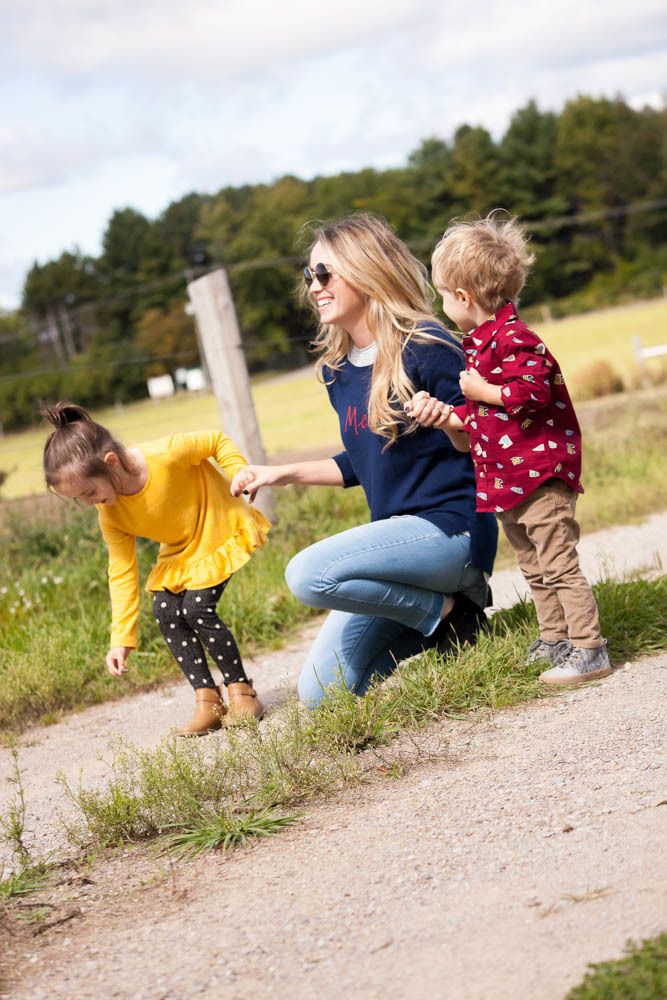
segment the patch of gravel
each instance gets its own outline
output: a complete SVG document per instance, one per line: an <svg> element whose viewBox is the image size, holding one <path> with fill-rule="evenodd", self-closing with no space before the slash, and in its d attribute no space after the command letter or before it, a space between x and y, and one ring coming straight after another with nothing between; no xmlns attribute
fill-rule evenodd
<svg viewBox="0 0 667 1000"><path fill-rule="evenodd" d="M584 975L587 962L618 956L627 938L654 935L664 929L667 880L664 698L667 656L663 655L623 666L604 682L476 721L440 723L389 748L386 760L366 753L366 781L330 802L307 808L307 817L291 832L225 859L217 856L171 868L142 847L100 857L87 877L73 875L53 891L54 913L79 915L41 936L0 937L6 962L17 971L11 994L18 1000L108 998L183 1000L190 997L399 998L560 998ZM31 842L37 853L63 852L64 844L55 816L63 797L53 778L58 769L88 785L104 780L106 767L97 757L116 733L149 747L190 713L191 694L181 684L72 715L56 726L29 731L19 742ZM636 526L615 528L581 540L582 565L591 577L657 566L667 547L667 513ZM250 665L261 695L274 705L294 682L317 623L282 650L264 654ZM523 581L516 571L501 571L492 579L497 607L513 603ZM0 754L0 813L14 796L8 750ZM392 758L409 762L401 780L390 777Z"/></svg>

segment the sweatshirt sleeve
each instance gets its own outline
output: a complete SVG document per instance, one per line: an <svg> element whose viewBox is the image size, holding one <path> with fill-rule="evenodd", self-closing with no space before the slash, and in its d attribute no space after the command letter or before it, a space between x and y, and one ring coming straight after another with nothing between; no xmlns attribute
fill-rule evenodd
<svg viewBox="0 0 667 1000"><path fill-rule="evenodd" d="M343 479L343 487L347 488L360 485L359 481L354 472L350 458L346 450L332 457L341 471Z"/></svg>
<svg viewBox="0 0 667 1000"><path fill-rule="evenodd" d="M217 431L203 431L192 433L176 434L171 436L168 441L168 446L176 461L183 465L197 465L212 457L230 478L242 468L246 467L248 463L232 441L221 432Z"/></svg>
<svg viewBox="0 0 667 1000"><path fill-rule="evenodd" d="M413 341L406 350L404 357L407 371L412 381L416 391L425 390L432 396L443 402L454 406L466 404L459 385L459 374L467 367L461 346L454 336L443 329L435 327L422 331L437 338L424 341Z"/></svg>
<svg viewBox="0 0 667 1000"><path fill-rule="evenodd" d="M112 611L112 620L110 642L111 647L124 646L137 648L137 627L140 599L135 536L127 533L115 527L99 512L100 527L109 551L109 561L108 574Z"/></svg>

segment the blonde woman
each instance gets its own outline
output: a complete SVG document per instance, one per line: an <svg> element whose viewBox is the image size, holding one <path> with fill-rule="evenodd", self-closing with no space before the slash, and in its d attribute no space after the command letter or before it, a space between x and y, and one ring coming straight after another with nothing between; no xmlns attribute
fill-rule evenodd
<svg viewBox="0 0 667 1000"><path fill-rule="evenodd" d="M371 522L320 541L297 554L288 565L285 576L292 592L307 605L331 611L309 653L299 681L300 697L316 703L331 683L342 682L361 695L373 680L390 674L401 660L433 645L445 652L456 642L473 642L486 623L487 577L491 572L498 540L494 515L476 513L475 478L469 454L454 447L445 434L419 425L406 416L404 407L420 389L440 398L461 400L458 379L464 363L459 342L434 318L426 270L381 218L363 214L314 229L309 264L304 271L304 294L318 316L318 370L339 420L344 451L328 459L277 466L248 465L233 477L232 494L248 493L251 501L262 486L291 484L363 486L370 509Z"/></svg>

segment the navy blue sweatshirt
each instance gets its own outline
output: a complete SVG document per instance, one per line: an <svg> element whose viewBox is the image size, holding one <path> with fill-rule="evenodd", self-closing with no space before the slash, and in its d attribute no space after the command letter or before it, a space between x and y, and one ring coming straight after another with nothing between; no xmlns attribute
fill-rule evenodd
<svg viewBox="0 0 667 1000"><path fill-rule="evenodd" d="M346 359L339 371L323 368L330 400L338 415L344 451L334 457L341 471L345 487L362 485L368 502L372 521L408 514L420 516L435 524L449 536L465 531L471 534L471 561L478 568L491 573L496 552L498 532L495 515L476 513L476 491L474 469L469 453L458 452L442 430L420 427L413 433L400 435L385 451L387 440L368 429L368 401L373 365L357 368ZM412 339L403 351L404 368L416 391L425 390L439 399L457 405L463 400L458 379L465 363L458 341L440 326L423 327L424 331L437 337L438 341L418 342Z"/></svg>

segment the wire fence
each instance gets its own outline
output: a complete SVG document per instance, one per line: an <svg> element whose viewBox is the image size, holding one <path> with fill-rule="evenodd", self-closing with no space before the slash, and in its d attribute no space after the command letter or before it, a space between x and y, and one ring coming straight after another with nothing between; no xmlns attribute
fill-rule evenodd
<svg viewBox="0 0 667 1000"><path fill-rule="evenodd" d="M231 279L250 271L299 267L304 262L300 256L291 255L229 262L211 261L207 266L178 271L147 282L118 289L111 295L74 303L67 301L67 297L58 304L62 322L72 327L86 319L86 311L97 311L169 288L185 293L188 282L223 266ZM659 213L667 208L667 198L638 202L587 212L538 220L524 220L522 224L530 232L539 233L556 232L560 229L587 226L593 223L652 212ZM111 369L138 368L160 362L177 364L189 362L199 364L199 358L196 349L153 355L139 355L101 360L88 363L77 361L73 364L61 361L56 367L57 371L64 376ZM43 367L0 375L0 385L52 374L55 370L53 364L47 368ZM282 295L253 299L253 307L283 306L287 303L298 310L293 288ZM309 345L312 341L312 333L282 334L281 345ZM244 336L239 347L247 354L258 348L267 347L266 341L256 337ZM432 248L437 241L438 236L406 242L412 251L419 252ZM48 334L37 325L37 336L48 341Z"/></svg>

